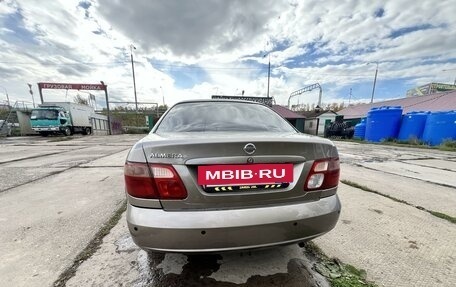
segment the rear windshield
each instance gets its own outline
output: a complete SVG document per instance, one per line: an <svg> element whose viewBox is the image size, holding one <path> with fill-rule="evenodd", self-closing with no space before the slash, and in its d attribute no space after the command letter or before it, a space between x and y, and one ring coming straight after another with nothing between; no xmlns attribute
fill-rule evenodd
<svg viewBox="0 0 456 287"><path fill-rule="evenodd" d="M214 132L235 131L258 132L296 132L294 128L286 121L268 107L257 104L230 102L202 102L198 103L184 103L174 106L166 115L158 127L155 133L176 132Z"/></svg>

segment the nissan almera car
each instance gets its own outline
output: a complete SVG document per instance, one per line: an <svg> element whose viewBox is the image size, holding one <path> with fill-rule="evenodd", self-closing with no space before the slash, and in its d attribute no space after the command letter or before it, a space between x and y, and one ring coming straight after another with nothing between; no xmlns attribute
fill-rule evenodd
<svg viewBox="0 0 456 287"><path fill-rule="evenodd" d="M284 119L267 106L252 102L221 100L199 100L178 103L168 110L156 124L150 133L131 148L126 160L124 172L127 202L127 224L134 242L143 249L164 252L194 253L215 252L260 248L304 242L320 236L329 231L336 225L341 208L337 193L340 172L338 152L334 144L329 140L300 133Z"/></svg>

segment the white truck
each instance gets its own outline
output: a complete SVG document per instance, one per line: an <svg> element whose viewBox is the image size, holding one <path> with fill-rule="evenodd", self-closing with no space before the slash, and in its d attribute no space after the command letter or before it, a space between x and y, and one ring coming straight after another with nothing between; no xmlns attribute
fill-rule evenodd
<svg viewBox="0 0 456 287"><path fill-rule="evenodd" d="M33 130L39 133L43 136L46 136L50 134L59 134L70 135L74 133L81 133L85 135L88 135L92 133L92 119L95 112L93 108L89 106L70 102L45 102L38 107L32 110L31 117L31 126Z"/></svg>

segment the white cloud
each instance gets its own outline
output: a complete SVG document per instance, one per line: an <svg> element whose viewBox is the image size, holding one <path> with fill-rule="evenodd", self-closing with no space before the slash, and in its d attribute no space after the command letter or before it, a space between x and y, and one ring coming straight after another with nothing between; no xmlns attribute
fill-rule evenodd
<svg viewBox="0 0 456 287"><path fill-rule="evenodd" d="M138 101L162 103L164 94L167 105L189 98L206 98L215 93L234 94L244 90L247 95L265 96L267 88L267 69L268 57L263 58L264 53L270 50L272 73L270 93L280 104L286 104L290 93L304 86L318 82L325 87L324 98L333 100L346 98L348 87L371 84L375 69L375 65L366 65L367 62L379 62L379 91L390 89L392 94L400 93L393 86L385 87L387 81L401 79L408 85L423 84L427 81L440 81L453 82L454 73L441 71L456 69L456 23L452 1L414 1L406 0L377 3L365 1L319 1L199 1L135 1L126 5L122 1L92 0L87 11L79 6L79 1L50 1L25 0L21 1L3 1L0 5L0 20L4 24L0 32L0 85L6 88L11 98L29 99L27 82L51 81L96 83L103 79L108 85L111 97L119 101L134 101L129 45L135 43L135 66ZM7 25L6 19L16 13L22 15L22 29L34 36L34 41L21 34L20 28ZM426 25L427 29L413 32L393 38L389 37L394 31ZM53 100L71 97L76 91L45 92ZM299 99L316 102L319 94L312 92ZM191 83L183 86L176 73L192 79ZM374 17L379 8L384 10L382 17Z"/></svg>
<svg viewBox="0 0 456 287"><path fill-rule="evenodd" d="M111 22L114 27L131 38L135 42L139 43L144 49L156 54L164 54L170 57L175 56L179 58L207 58L222 53L241 51L246 52L254 42L260 39L266 33L267 23L285 6L278 1L266 0L242 1L238 0L228 1L203 1L199 0L185 1L172 0L168 1L150 1L144 0L131 2L128 6L119 1L100 0L100 13Z"/></svg>

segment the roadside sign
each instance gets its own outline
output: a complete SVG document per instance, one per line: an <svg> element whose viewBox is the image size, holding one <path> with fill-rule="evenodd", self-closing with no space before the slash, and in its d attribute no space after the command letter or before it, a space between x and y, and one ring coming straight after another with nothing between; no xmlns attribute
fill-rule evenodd
<svg viewBox="0 0 456 287"><path fill-rule="evenodd" d="M59 83L38 83L39 88L42 89L63 89L84 90L100 90L100 91L105 89L105 86L101 84L89 84Z"/></svg>

